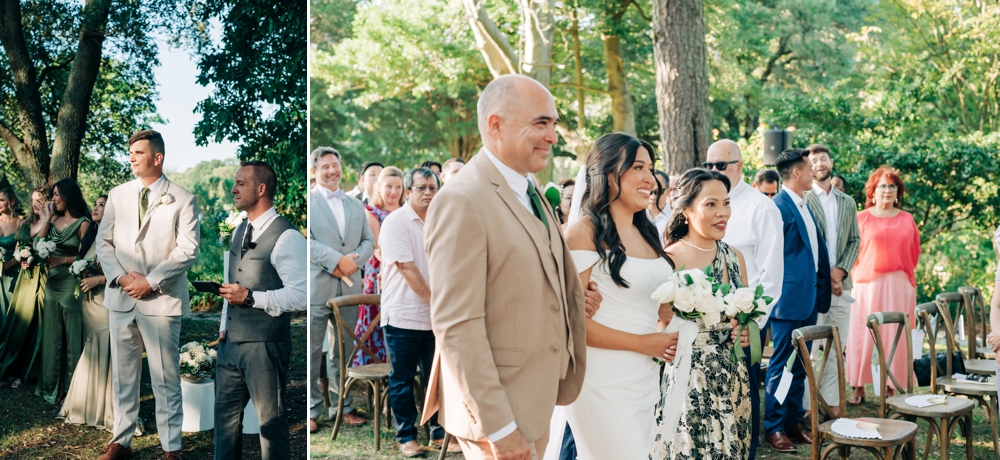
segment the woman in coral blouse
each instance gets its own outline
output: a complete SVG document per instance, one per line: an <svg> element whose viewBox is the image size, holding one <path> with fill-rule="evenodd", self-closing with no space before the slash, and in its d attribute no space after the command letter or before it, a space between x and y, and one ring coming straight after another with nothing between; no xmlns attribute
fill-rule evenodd
<svg viewBox="0 0 1000 460"><path fill-rule="evenodd" d="M890 167L884 165L871 174L865 186L866 195L865 210L858 213L861 242L859 254L853 273L855 302L851 312L850 337L871 337L866 325L867 318L871 313L897 311L910 315L911 330L915 321L912 313L916 304L915 271L920 251L920 235L912 215L899 207L905 188L900 176ZM868 339L848 341L846 351L847 378L855 390L848 403L858 405L864 401L864 386L873 382L872 373L872 357L874 341ZM891 371L900 381L904 381L907 368L905 347L898 347L891 363ZM884 349L890 350L893 333L887 329L883 333ZM889 380L889 395L894 394L893 383Z"/></svg>

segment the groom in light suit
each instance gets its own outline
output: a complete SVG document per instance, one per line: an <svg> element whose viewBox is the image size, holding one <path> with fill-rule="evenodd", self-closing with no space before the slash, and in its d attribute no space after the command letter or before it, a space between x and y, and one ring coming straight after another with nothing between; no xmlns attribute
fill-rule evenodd
<svg viewBox="0 0 1000 460"><path fill-rule="evenodd" d="M574 402L580 391L585 369L585 294L553 208L540 198L533 174L543 170L557 137L555 127L559 117L550 92L536 81L520 75L504 75L491 82L483 91L477 106L479 130L485 147L439 193L429 207L425 229L425 243L429 262L431 319L437 351L427 389L423 424L437 411L440 424L458 440L466 459L531 459L544 457L554 405Z"/></svg>
<svg viewBox="0 0 1000 460"><path fill-rule="evenodd" d="M186 271L194 265L198 254L199 234L197 198L163 176L164 141L157 131L145 130L136 133L129 139L130 165L137 179L114 188L110 192L97 237L97 254L108 282L105 293L105 305L109 310L113 375L115 421L112 439L107 450L98 460L114 460L131 458L130 446L139 413L142 354L146 352L156 406L157 431L166 459L180 459L182 412L179 366L179 344L182 315L190 312Z"/></svg>
<svg viewBox="0 0 1000 460"><path fill-rule="evenodd" d="M342 171L339 151L329 147L319 147L310 154L311 169L317 184L309 193L310 305L310 410L309 431L315 433L318 429L317 420L323 409L323 395L319 386L320 367L327 364L322 362L322 345L332 318L332 311L325 305L329 300L339 296L361 293L363 288L362 275L360 268L373 256L374 238L365 216L365 211L361 202L347 196L340 186ZM337 336L340 332L334 324L330 329L328 379L331 393L339 392L339 370ZM352 413L350 395L345 401L343 418L344 424L356 426L366 421ZM340 311L349 323L358 315L357 306ZM354 286L348 286L342 278L348 278Z"/></svg>

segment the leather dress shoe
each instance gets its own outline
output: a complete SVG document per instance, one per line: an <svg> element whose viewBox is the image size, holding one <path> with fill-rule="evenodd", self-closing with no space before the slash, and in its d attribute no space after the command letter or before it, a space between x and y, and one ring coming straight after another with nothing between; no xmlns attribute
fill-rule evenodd
<svg viewBox="0 0 1000 460"><path fill-rule="evenodd" d="M182 455L181 457L180 451L168 451L170 452L165 452L164 459L165 460L182 460Z"/></svg>
<svg viewBox="0 0 1000 460"><path fill-rule="evenodd" d="M422 448L414 439L408 442L400 445L400 452L403 457L411 458L416 457L421 457L425 454Z"/></svg>
<svg viewBox="0 0 1000 460"><path fill-rule="evenodd" d="M118 443L111 443L108 447L104 454L101 455L97 460L126 460L132 458L131 448L127 446L123 446Z"/></svg>
<svg viewBox="0 0 1000 460"><path fill-rule="evenodd" d="M788 438L794 442L800 444L812 444L812 439L811 428L807 427L803 423L798 423L787 430Z"/></svg>
<svg viewBox="0 0 1000 460"><path fill-rule="evenodd" d="M461 447L456 439L452 438L449 442L447 453L461 453ZM432 440L428 443L439 450L443 447L443 437L442 439Z"/></svg>
<svg viewBox="0 0 1000 460"><path fill-rule="evenodd" d="M797 453L798 449L784 433L779 431L765 437L764 441L770 448L778 452L791 453Z"/></svg>
<svg viewBox="0 0 1000 460"><path fill-rule="evenodd" d="M310 418L309 421L309 432L311 433L315 433L319 431L318 423L316 419L314 418Z"/></svg>
<svg viewBox="0 0 1000 460"><path fill-rule="evenodd" d="M346 412L342 417L342 422L349 426L354 426L354 427L363 425L368 421L352 412Z"/></svg>

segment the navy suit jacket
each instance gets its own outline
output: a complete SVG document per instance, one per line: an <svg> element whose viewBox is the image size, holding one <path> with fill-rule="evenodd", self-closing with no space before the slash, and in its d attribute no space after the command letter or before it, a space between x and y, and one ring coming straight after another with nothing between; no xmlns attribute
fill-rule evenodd
<svg viewBox="0 0 1000 460"><path fill-rule="evenodd" d="M805 221L787 191L783 190L773 198L782 216L784 239L784 274L781 296L771 312L771 317L780 320L802 321L817 313L826 313L830 309L831 291L830 266L826 244L817 226L816 231L819 249L818 273L814 268L813 258ZM813 217L814 227L817 220ZM806 205L806 210L811 213Z"/></svg>

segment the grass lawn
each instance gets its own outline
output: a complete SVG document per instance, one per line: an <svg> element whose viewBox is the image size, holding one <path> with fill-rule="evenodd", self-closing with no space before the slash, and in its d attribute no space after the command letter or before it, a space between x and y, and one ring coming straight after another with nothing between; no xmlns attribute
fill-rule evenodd
<svg viewBox="0 0 1000 460"><path fill-rule="evenodd" d="M374 450L374 434L371 422L361 427L352 427L342 426L336 442L330 440L333 427L332 421L326 420L320 423L321 430L311 437L310 457L316 459L375 459L384 460L401 458L394 437L395 429L381 427L381 453ZM992 446L989 421L983 409L979 406L973 411L974 421L974 430L973 439L975 459L989 459L996 458ZM773 451L761 442L757 452L757 459L774 460L811 459L811 446L799 446L799 454L782 454ZM877 414L878 402L869 385L865 404L857 407L848 406L848 417L873 417ZM955 459L965 459L965 439L956 429L949 452L949 457ZM918 421L919 430L917 439L918 459L922 456L923 443L925 442L928 426L926 422ZM874 458L866 450L853 449L850 458L867 459ZM940 459L937 447L937 439L935 436L929 458ZM427 452L424 458L436 459L439 452L431 448L424 448ZM422 445L427 446L426 436L421 428L418 441ZM363 401L364 395L362 389L355 392L355 401ZM463 458L458 453L448 456L449 460ZM929 393L929 388L921 388L919 393Z"/></svg>
<svg viewBox="0 0 1000 460"><path fill-rule="evenodd" d="M58 408L34 395L34 385L26 385L16 390L8 388L9 382L4 382L0 394L0 458L65 459L95 459L102 453L111 437L110 432L93 428L70 425L56 419ZM301 314L293 318L292 337L293 342L290 377L287 394L289 415L291 426L291 448L293 460L306 458L306 344L305 314ZM132 446L135 459L160 459L163 455L156 429L154 401L149 381L148 368L144 365L142 383L140 416L144 423L146 434L133 440ZM205 315L196 314L182 320L181 344L191 341L213 342L218 336L218 313ZM213 455L213 430L183 434L183 454L185 459L211 459ZM255 435L244 435L244 459L261 458L259 437Z"/></svg>

